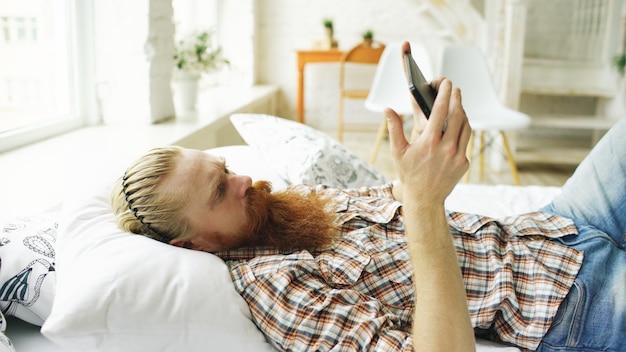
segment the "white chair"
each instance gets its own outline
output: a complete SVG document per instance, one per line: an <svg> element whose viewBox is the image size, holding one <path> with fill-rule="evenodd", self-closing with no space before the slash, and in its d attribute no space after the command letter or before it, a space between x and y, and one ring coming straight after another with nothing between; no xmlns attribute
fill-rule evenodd
<svg viewBox="0 0 626 352"><path fill-rule="evenodd" d="M402 54L402 42L395 42L388 44L381 56L369 93L364 104L368 110L382 113L384 109L389 107L393 109L401 116L413 114L411 102L412 97L409 91L406 77L404 73ZM433 78L433 70L429 54L424 46L417 44L411 43L411 51L414 58L425 78L429 81ZM370 163L374 164L376 160L382 142L387 134L387 120L383 118L378 131L375 144L370 159Z"/></svg>
<svg viewBox="0 0 626 352"><path fill-rule="evenodd" d="M532 121L528 115L504 106L498 97L492 79L492 74L484 55L478 47L468 44L449 44L443 49L440 75L448 78L452 81L453 85L461 88L463 105L473 131L468 148L468 159L473 160L474 136L478 132L480 142L479 159L479 178L482 182L484 173L485 132L492 131L501 137L503 147L515 184L520 185L519 177L516 164L513 157L505 131L526 129ZM470 171L468 170L464 178L464 183L469 181ZM493 146L493 140L486 145Z"/></svg>

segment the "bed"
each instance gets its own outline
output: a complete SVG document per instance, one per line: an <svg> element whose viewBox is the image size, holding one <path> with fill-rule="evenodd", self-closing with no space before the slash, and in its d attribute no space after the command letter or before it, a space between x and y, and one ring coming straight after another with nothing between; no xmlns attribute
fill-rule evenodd
<svg viewBox="0 0 626 352"><path fill-rule="evenodd" d="M1 270L0 279L3 283L14 280L28 267L33 274L22 288L20 300L2 294L0 304L8 316L5 334L19 352L44 351L275 351L252 322L250 313L243 300L234 290L225 264L215 256L162 244L145 238L124 233L117 228L108 206L109 186L136 156L103 154L99 155L75 153L68 158L64 203L60 211L36 216L2 219L3 237L11 240L0 245ZM386 182L383 175L325 134L295 122L267 115L237 114L230 119L247 144L215 148L207 151L225 157L230 168L237 173L271 181L277 190L291 183L328 183L339 188ZM535 209L551 200L560 190L554 187L459 184L447 200L448 209L485 214L498 217ZM518 349L479 339L477 346L479 351L518 351Z"/></svg>

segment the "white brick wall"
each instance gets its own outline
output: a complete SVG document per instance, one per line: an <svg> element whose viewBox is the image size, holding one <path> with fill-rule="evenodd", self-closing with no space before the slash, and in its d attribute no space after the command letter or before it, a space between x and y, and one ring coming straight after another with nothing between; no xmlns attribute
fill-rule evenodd
<svg viewBox="0 0 626 352"><path fill-rule="evenodd" d="M173 36L174 38L175 27L172 21L173 10L171 0L150 0L149 29L145 51L150 69L149 72L149 81L150 115L151 121L157 121L174 115L174 108L170 86L170 84L174 62L172 55L174 48Z"/></svg>
<svg viewBox="0 0 626 352"><path fill-rule="evenodd" d="M373 31L376 39L385 43L404 40L419 41L433 50L433 60L440 44L447 39L442 36L441 28L429 17L421 14L420 7L425 0L396 0L390 1L367 0L257 0L257 79L259 83L275 84L281 87L283 93L279 108L279 115L295 119L295 107L297 79L296 49L310 49L313 40L324 37L323 19L329 17L334 20L335 36L339 43L340 49L345 50L359 43L363 32L369 29ZM318 64L307 68L305 75L305 103L307 123L318 128L335 127L337 118L338 84L338 64ZM362 102L351 105L349 114L360 116L365 115L377 123L381 116L370 113L362 107Z"/></svg>
<svg viewBox="0 0 626 352"><path fill-rule="evenodd" d="M362 33L371 29L375 35L375 39L386 43L405 40L419 42L431 49L433 62L441 45L449 40L443 27L422 11L423 0L396 0L392 1L364 0L240 0L236 3L223 0L214 1L222 1L218 15L225 54L233 62L230 80L278 85L283 93L278 107L279 115L295 119L296 82L297 76L296 49L311 49L313 41L324 37L323 18L333 18L335 27L335 35L341 50L346 50L360 42ZM173 12L170 0L134 0L95 1L96 88L102 117L107 122L132 121L149 122L174 115L169 84L172 66L171 55L175 28L171 20ZM333 127L336 123L338 95L338 64L318 64L307 67L306 74L305 101L307 124L321 128ZM381 117L364 109L360 101L346 105L348 115L363 117L376 125ZM250 29L250 22L255 22L254 29Z"/></svg>
<svg viewBox="0 0 626 352"><path fill-rule="evenodd" d="M95 72L97 93L101 116L106 123L132 122L147 123L173 116L174 112L169 83L173 65L172 60L174 28L171 19L173 10L170 0L131 0L94 1L95 24L94 47L96 53Z"/></svg>

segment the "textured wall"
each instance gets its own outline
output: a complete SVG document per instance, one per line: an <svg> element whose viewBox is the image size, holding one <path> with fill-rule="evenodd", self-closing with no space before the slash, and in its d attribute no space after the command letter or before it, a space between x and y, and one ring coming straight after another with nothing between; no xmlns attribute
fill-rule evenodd
<svg viewBox="0 0 626 352"><path fill-rule="evenodd" d="M172 54L173 48L174 26L171 19L173 12L171 0L151 0L131 1L113 0L113 1L94 1L94 36L96 92L101 117L108 123L116 123L132 121L146 123L173 116L173 104L170 91L170 80L173 64Z"/></svg>
<svg viewBox="0 0 626 352"><path fill-rule="evenodd" d="M323 18L330 18L334 20L335 36L339 43L339 48L345 50L361 42L361 34L369 29L373 30L376 39L386 43L405 40L420 42L432 49L432 60L436 59L437 51L441 43L449 39L436 22L422 12L423 0L398 0L390 1L368 0L257 0L257 28L256 32L257 54L257 82L280 85L283 94L279 108L279 115L295 119L296 89L297 81L296 50L311 49L313 40L324 38ZM335 126L337 117L338 87L338 64L317 64L307 67L305 74L305 102L307 123L320 128ZM377 123L381 117L365 110L360 102L346 107L350 115L363 116Z"/></svg>

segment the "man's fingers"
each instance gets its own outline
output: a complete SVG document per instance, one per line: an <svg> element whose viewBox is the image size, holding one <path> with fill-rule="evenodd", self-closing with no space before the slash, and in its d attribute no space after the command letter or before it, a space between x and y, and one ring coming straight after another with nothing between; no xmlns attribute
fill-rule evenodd
<svg viewBox="0 0 626 352"><path fill-rule="evenodd" d="M459 152L465 153L471 133L471 128L461 102L462 101L461 90L457 87L453 87L451 94L449 112L447 121L448 123L448 129L444 135L444 139L447 137L453 139L458 145Z"/></svg>
<svg viewBox="0 0 626 352"><path fill-rule="evenodd" d="M430 85L434 91L438 91L441 84L446 78L444 77L437 77L430 82Z"/></svg>
<svg viewBox="0 0 626 352"><path fill-rule="evenodd" d="M436 133L440 136L444 126L448 117L451 96L452 86L450 81L444 78L439 84L437 95L437 97L433 106L433 110L430 116L429 122L426 127L426 131L430 133Z"/></svg>
<svg viewBox="0 0 626 352"><path fill-rule="evenodd" d="M396 158L402 155L404 151L408 146L408 142L405 137L402 123L402 119L394 110L387 108L389 109L385 109L385 116L387 120L389 136L390 140L390 146L392 155Z"/></svg>
<svg viewBox="0 0 626 352"><path fill-rule="evenodd" d="M456 95L458 95L458 104L461 110L460 114L462 117L462 121L463 121L461 133L459 140L459 148L466 154L468 144L472 131L468 118L462 106L462 97L461 90L457 88L455 91Z"/></svg>
<svg viewBox="0 0 626 352"><path fill-rule="evenodd" d="M460 102L460 91L458 87L454 87L451 91L449 102L448 113L446 120L446 128L444 138L458 139L458 135L459 135L463 125L467 120L464 113L463 108Z"/></svg>

